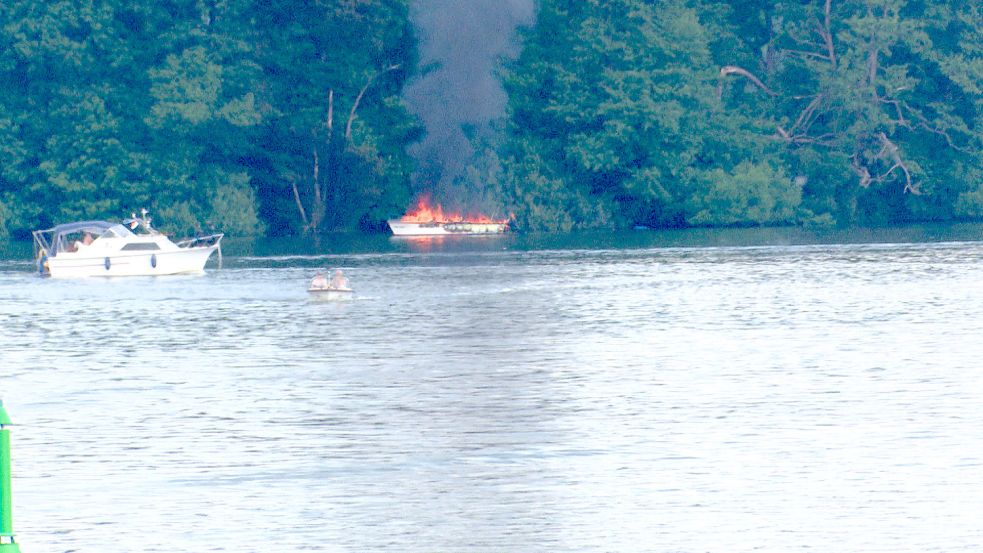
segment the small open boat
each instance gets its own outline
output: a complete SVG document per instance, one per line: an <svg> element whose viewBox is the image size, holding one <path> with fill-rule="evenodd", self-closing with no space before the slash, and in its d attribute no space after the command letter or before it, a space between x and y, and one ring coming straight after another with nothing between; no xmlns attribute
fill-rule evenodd
<svg viewBox="0 0 983 553"><path fill-rule="evenodd" d="M342 269L336 269L333 276L330 280L319 270L309 283L308 292L312 294L316 297L327 299L348 299L353 297L354 292L350 285L348 280L344 275Z"/></svg>
<svg viewBox="0 0 983 553"><path fill-rule="evenodd" d="M104 221L85 221L58 225L49 229L34 231L35 257L39 274L54 277L122 276L153 276L203 272L205 264L212 253L218 251L221 260L220 240L224 237L221 233L174 242L151 226L145 209L140 217L134 216L122 223L112 223Z"/></svg>
<svg viewBox="0 0 983 553"><path fill-rule="evenodd" d="M318 299L335 300L348 300L354 298L354 290L350 288L321 288L310 287L307 291L313 295L311 296Z"/></svg>

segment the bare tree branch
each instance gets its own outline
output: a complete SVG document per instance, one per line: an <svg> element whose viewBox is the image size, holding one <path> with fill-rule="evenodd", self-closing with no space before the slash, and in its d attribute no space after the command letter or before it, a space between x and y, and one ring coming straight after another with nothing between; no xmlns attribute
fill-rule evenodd
<svg viewBox="0 0 983 553"><path fill-rule="evenodd" d="M722 97L723 81L728 75L735 74L745 77L769 95L774 96L779 95L769 88L753 74L746 70L737 66L723 66L718 73L720 77L717 92L718 101Z"/></svg>
<svg viewBox="0 0 983 553"><path fill-rule="evenodd" d="M808 121L812 116L823 98L823 94L817 94L800 114L795 123L791 128L791 132L795 132L803 123ZM806 125L806 131L809 125Z"/></svg>
<svg viewBox="0 0 983 553"><path fill-rule="evenodd" d="M856 152L851 158L851 166L860 178L859 185L864 188L868 188L872 180L868 169L859 163L858 154Z"/></svg>
<svg viewBox="0 0 983 553"><path fill-rule="evenodd" d="M859 186L866 188L873 183L882 183L898 169L904 173L905 179L905 186L903 192L918 195L922 193L912 179L910 171L902 159L899 147L886 136L885 132L880 132L877 137L882 147L874 157L878 159L889 158L893 163L885 172L875 177L871 176L869 169L860 163L859 152L855 152L851 159L851 166L856 174L860 177Z"/></svg>
<svg viewBox="0 0 983 553"><path fill-rule="evenodd" d="M320 175L320 158L316 139L313 148L313 178L314 204L311 209L311 220L309 225L309 229L316 232L323 221L326 210L327 182L322 182ZM330 161L331 144L333 136L333 99L334 93L333 89L329 89L328 98L328 108L326 122L326 128L327 130L325 139L328 156L327 162L330 166ZM330 167L326 168L330 172Z"/></svg>
<svg viewBox="0 0 983 553"><path fill-rule="evenodd" d="M397 69L401 66L397 64L396 65L392 65L378 72L369 79L362 88L356 98L351 109L347 122L344 136L347 141L350 141L351 137L351 131L353 122L356 116L356 111L364 95L370 86L377 78L386 73Z"/></svg>
<svg viewBox="0 0 983 553"><path fill-rule="evenodd" d="M893 172L896 168L900 168L905 174L906 183L904 191L909 192L916 195L921 194L916 185L913 185L911 175L907 167L901 157L899 147L890 140L884 132L880 132L879 138L883 145L882 153L887 155L894 161L894 165L883 175L885 177Z"/></svg>
<svg viewBox="0 0 983 553"><path fill-rule="evenodd" d="M330 142L333 129L333 89L330 89L328 96L328 110L326 123L328 131L328 141Z"/></svg>
<svg viewBox="0 0 983 553"><path fill-rule="evenodd" d="M902 102L908 110L919 121L919 127L923 128L935 134L942 136L950 147L962 153L971 153L969 149L958 146L947 132L943 129L931 125L926 117L916 109L914 109L905 102Z"/></svg>
<svg viewBox="0 0 983 553"><path fill-rule="evenodd" d="M828 133L814 137L810 137L804 134L796 135L792 135L779 125L776 129L776 133L781 140L789 144L811 144L826 147L833 147L837 144L830 140L837 136L832 133Z"/></svg>
<svg viewBox="0 0 983 553"><path fill-rule="evenodd" d="M830 58L825 54L814 52L801 50L789 49L782 49L782 52L800 55L806 57L810 57L830 61Z"/></svg>
<svg viewBox="0 0 983 553"><path fill-rule="evenodd" d="M826 0L824 11L824 27L821 33L820 33L825 43L828 55L828 58L832 66L836 67L837 63L831 29L831 0Z"/></svg>
<svg viewBox="0 0 983 553"><path fill-rule="evenodd" d="M899 101L886 98L881 98L878 100L882 103L894 105L898 117L897 124L909 128L911 127L910 123L906 120Z"/></svg>
<svg viewBox="0 0 983 553"><path fill-rule="evenodd" d="M815 46L815 42L811 39L803 38L797 35L794 29L788 29L786 32L791 39L796 43L805 46Z"/></svg>

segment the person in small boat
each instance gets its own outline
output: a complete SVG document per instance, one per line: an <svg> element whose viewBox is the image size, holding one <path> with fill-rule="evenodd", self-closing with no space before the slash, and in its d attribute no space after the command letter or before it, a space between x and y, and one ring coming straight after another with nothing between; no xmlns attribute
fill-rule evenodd
<svg viewBox="0 0 983 553"><path fill-rule="evenodd" d="M333 289L349 289L349 281L344 275L341 269L337 269L328 285L328 288Z"/></svg>
<svg viewBox="0 0 983 553"><path fill-rule="evenodd" d="M90 245L94 240L91 234L87 232L84 235L82 242L83 245Z"/></svg>
<svg viewBox="0 0 983 553"><path fill-rule="evenodd" d="M318 290L323 289L327 289L329 285L328 279L323 275L321 271L317 271L316 275L313 278L310 283L310 289Z"/></svg>

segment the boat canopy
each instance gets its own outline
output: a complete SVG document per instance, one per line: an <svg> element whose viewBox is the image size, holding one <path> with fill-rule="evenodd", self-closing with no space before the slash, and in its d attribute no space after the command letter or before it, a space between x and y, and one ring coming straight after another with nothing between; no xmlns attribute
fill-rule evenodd
<svg viewBox="0 0 983 553"><path fill-rule="evenodd" d="M134 235L131 231L121 224L102 221L83 221L58 225L53 228L34 232L35 238L39 246L43 248L49 256L55 257L59 251L66 251L67 241L67 236L75 233L84 232L91 234L96 238L111 237L125 238Z"/></svg>

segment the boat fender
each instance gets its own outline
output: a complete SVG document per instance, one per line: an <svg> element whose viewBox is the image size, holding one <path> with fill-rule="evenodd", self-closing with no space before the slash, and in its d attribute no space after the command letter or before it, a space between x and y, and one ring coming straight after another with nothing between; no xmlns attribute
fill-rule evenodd
<svg viewBox="0 0 983 553"><path fill-rule="evenodd" d="M109 270L111 265L110 258L108 257L106 257L104 263L105 268L107 271Z"/></svg>
<svg viewBox="0 0 983 553"><path fill-rule="evenodd" d="M156 268L157 264L157 259L155 254L152 254L150 260L150 264L152 268Z"/></svg>

